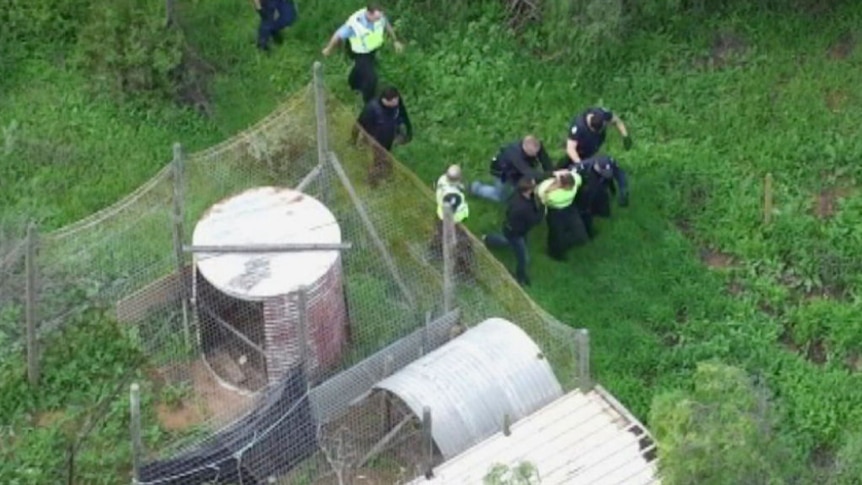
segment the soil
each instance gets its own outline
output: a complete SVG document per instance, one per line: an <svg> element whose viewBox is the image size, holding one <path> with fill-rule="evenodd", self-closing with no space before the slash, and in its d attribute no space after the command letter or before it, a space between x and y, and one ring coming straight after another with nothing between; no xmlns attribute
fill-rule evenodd
<svg viewBox="0 0 862 485"><path fill-rule="evenodd" d="M856 37L850 32L844 32L828 50L828 57L833 60L842 60L848 58L852 53L855 48L857 41Z"/></svg>
<svg viewBox="0 0 862 485"><path fill-rule="evenodd" d="M830 111L835 112L839 112L846 106L848 99L847 93L841 90L831 90L826 92L825 98L825 102Z"/></svg>
<svg viewBox="0 0 862 485"><path fill-rule="evenodd" d="M732 267L734 262L733 257L719 251L706 248L701 248L700 253L701 260L710 268L720 269Z"/></svg>
<svg viewBox="0 0 862 485"><path fill-rule="evenodd" d="M858 372L862 371L862 355L854 354L847 357L845 362L848 369L852 372Z"/></svg>
<svg viewBox="0 0 862 485"><path fill-rule="evenodd" d="M62 419L65 415L65 413L58 411L47 411L49 412L40 413L35 416L33 421L36 427L49 427Z"/></svg>
<svg viewBox="0 0 862 485"><path fill-rule="evenodd" d="M840 199L847 196L852 192L851 189L844 187L836 187L823 190L816 197L815 206L814 211L818 218L825 219L832 217L837 211L837 204Z"/></svg>
<svg viewBox="0 0 862 485"><path fill-rule="evenodd" d="M805 356L808 360L814 363L819 365L824 364L827 360L827 353L826 348L823 342L819 340L817 340L809 343Z"/></svg>
<svg viewBox="0 0 862 485"><path fill-rule="evenodd" d="M176 406L170 406L163 404L158 405L157 409L159 421L167 430L183 430L206 421L218 425L223 425L235 419L249 409L253 402L253 398L245 396L225 388L216 380L200 358L191 364L188 370L192 388L191 395ZM170 368L163 368L158 371L160 375L166 375L176 372Z"/></svg>
<svg viewBox="0 0 862 485"><path fill-rule="evenodd" d="M710 64L717 68L722 68L732 63L735 57L744 54L748 47L747 41L740 35L730 31L719 31L714 35L712 44L708 58L701 63L706 64Z"/></svg>

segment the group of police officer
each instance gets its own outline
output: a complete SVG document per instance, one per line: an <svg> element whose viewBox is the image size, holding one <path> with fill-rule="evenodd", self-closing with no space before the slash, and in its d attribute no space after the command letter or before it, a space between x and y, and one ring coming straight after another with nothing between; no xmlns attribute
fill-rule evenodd
<svg viewBox="0 0 862 485"><path fill-rule="evenodd" d="M514 251L517 262L515 277L523 285L530 285L527 269L529 258L526 239L529 232L545 219L548 226L547 251L552 258L563 261L570 247L586 243L595 236L594 217L610 217L612 196L617 196L620 207L628 205L628 187L625 173L612 157L598 153L605 140L607 127L612 124L622 135L626 151L632 147L632 141L624 122L612 112L603 108L590 108L574 117L569 126L564 157L554 166L541 141L531 135L502 147L489 164L494 183L486 184L474 180L468 191L478 197L507 204L506 216L501 233L482 236L488 247L509 247ZM376 52L384 45L386 33L393 39L395 50L401 52L403 47L379 5L373 2L352 14L333 35L322 52L327 57L339 43L346 42L353 66L347 80L350 87L361 94L365 104L353 134L355 140L361 127L373 140L374 161L369 172L369 183L374 186L392 170L388 152L397 141L408 143L412 137L412 127L399 91L393 87L387 87L377 96ZM450 207L455 224L457 269L470 274L472 261L470 244L462 225L470 214L460 166L452 165L436 182L438 231L431 248L439 255L441 248L444 207Z"/></svg>

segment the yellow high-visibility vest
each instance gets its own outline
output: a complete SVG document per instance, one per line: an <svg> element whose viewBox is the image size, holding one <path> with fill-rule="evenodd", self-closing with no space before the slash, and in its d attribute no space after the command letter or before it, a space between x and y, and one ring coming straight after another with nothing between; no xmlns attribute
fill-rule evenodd
<svg viewBox="0 0 862 485"><path fill-rule="evenodd" d="M549 178L540 183L537 188L537 193L544 205L549 208L560 209L565 208L572 204L576 195L578 189L582 183L582 179L579 174L572 172L574 179L574 184L570 189L565 189L560 187L550 190L550 186L555 182L555 178Z"/></svg>
<svg viewBox="0 0 862 485"><path fill-rule="evenodd" d="M367 28L363 21L367 21L366 14L367 9L364 8L351 15L346 24L353 30L354 35L349 38L350 46L351 50L357 54L366 54L380 48L384 42L385 25L386 19L382 17L372 24L372 29Z"/></svg>
<svg viewBox="0 0 862 485"><path fill-rule="evenodd" d="M445 185L442 190L438 191L437 204L437 215L440 220L444 220L444 209L445 199L447 195L454 194L460 196L461 202L458 206L453 208L453 220L455 223L459 223L465 220L469 215L469 210L466 198L461 190L456 185Z"/></svg>

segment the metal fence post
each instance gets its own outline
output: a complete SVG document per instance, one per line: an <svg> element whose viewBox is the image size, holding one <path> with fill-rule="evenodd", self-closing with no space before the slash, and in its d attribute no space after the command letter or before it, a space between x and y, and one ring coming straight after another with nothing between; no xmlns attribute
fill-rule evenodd
<svg viewBox="0 0 862 485"><path fill-rule="evenodd" d="M454 284L453 275L454 271L455 231L452 207L447 204L443 205L444 218L442 222L442 241L443 263L443 306L444 314L452 310L454 293Z"/></svg>
<svg viewBox="0 0 862 485"><path fill-rule="evenodd" d="M433 478L433 445L432 422L431 408L427 406L423 406L422 429L423 467L424 476L428 479Z"/></svg>
<svg viewBox="0 0 862 485"><path fill-rule="evenodd" d="M576 346L578 369L577 367L578 379L578 386L582 392L587 392L592 389L592 384L589 365L590 359L589 333L587 329L578 329L575 337L576 341Z"/></svg>
<svg viewBox="0 0 862 485"><path fill-rule="evenodd" d="M182 309L182 319L185 345L187 350L191 351L191 334L189 326L189 301L185 275L185 261L183 248L185 208L184 201L184 158L181 143L174 143L172 168L173 182L173 212L172 216L173 240L178 281L180 286Z"/></svg>
<svg viewBox="0 0 862 485"><path fill-rule="evenodd" d="M321 169L320 176L319 174L321 198L324 204L329 204L330 199L329 175L327 169L329 148L327 118L326 115L326 102L322 63L317 60L313 65L313 84L315 107L315 112L317 135L317 145L318 165Z"/></svg>
<svg viewBox="0 0 862 485"><path fill-rule="evenodd" d="M37 311L36 307L38 291L37 273L38 267L36 259L38 240L38 232L35 223L30 223L27 228L26 239L25 267L26 275L26 287L25 294L26 300L25 311L28 379L31 386L36 387L40 378L39 357L40 352L36 329L37 321Z"/></svg>
<svg viewBox="0 0 862 485"><path fill-rule="evenodd" d="M297 299L298 309L298 319L300 347L300 366L305 376L307 389L311 388L311 376L309 359L308 324L307 312L308 306L307 287L301 287L298 291Z"/></svg>
<svg viewBox="0 0 862 485"><path fill-rule="evenodd" d="M139 385L133 382L130 387L130 429L132 450L133 470L133 483L138 483L139 475L141 466L141 462L143 447L141 439L140 393Z"/></svg>

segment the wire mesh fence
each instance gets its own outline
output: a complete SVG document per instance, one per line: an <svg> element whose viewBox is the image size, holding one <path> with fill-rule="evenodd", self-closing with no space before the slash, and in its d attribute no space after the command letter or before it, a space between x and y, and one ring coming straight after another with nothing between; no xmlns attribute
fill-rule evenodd
<svg viewBox="0 0 862 485"><path fill-rule="evenodd" d="M425 473L443 458L432 437L432 420L446 421L447 410L435 409L429 417L407 404L412 400L375 387L382 379L404 371L418 359L446 349L447 343L492 317L507 320L523 330L525 342L533 342L564 392L577 386L587 370L586 355L576 349L577 332L539 309L497 261L467 229L440 221L429 186L371 141L353 140L356 113L327 97L319 70L315 81L254 127L220 145L187 156L175 146L173 162L120 203L75 224L32 240L14 240L3 245L0 263L0 337L11 343L4 351L24 348L28 246L36 246L34 299L37 336L60 329L75 316L94 306L111 313L149 358L140 391L159 407L154 422L132 423L134 430L155 426L167 432L144 440L135 476L138 483L352 483L361 476L371 483L402 483ZM465 413L487 413L490 405L478 398ZM483 375L465 356L462 372ZM518 392L533 393L527 378ZM474 390L495 385L490 376ZM442 379L455 381L461 377L456 370Z"/></svg>

